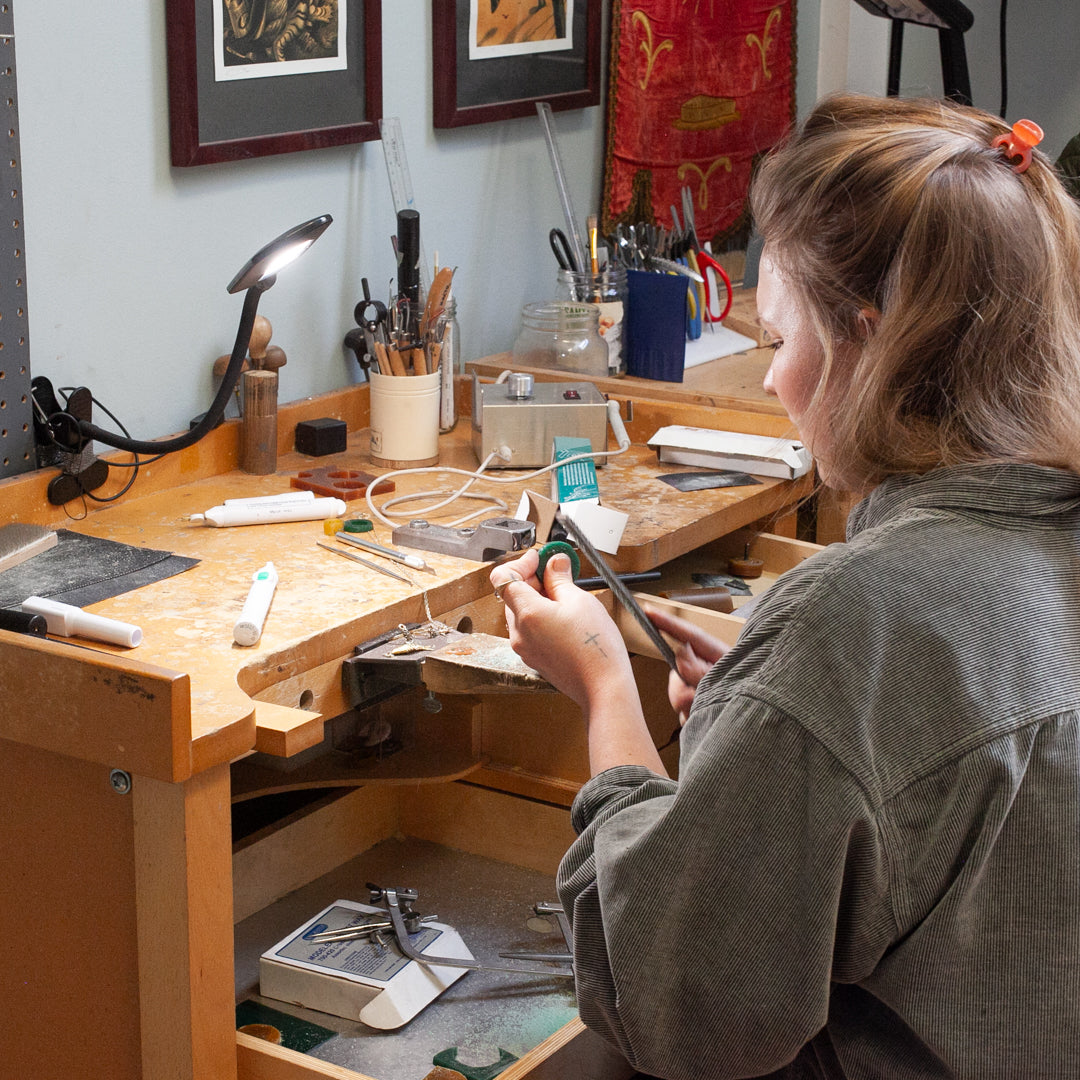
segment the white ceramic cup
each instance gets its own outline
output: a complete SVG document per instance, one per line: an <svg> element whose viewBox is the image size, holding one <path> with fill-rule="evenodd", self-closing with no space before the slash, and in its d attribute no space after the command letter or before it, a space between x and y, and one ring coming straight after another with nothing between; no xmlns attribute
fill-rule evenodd
<svg viewBox="0 0 1080 1080"><path fill-rule="evenodd" d="M438 444L440 409L440 374L394 376L370 372L370 456L373 463L392 468L433 465L438 462Z"/></svg>

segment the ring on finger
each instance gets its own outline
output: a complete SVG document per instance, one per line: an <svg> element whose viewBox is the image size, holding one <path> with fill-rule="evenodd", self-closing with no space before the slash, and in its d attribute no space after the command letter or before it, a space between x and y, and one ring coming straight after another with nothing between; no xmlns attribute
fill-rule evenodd
<svg viewBox="0 0 1080 1080"><path fill-rule="evenodd" d="M506 581L494 586L494 595L499 602L503 602L503 591L512 583L523 581L523 578L514 572L511 577Z"/></svg>

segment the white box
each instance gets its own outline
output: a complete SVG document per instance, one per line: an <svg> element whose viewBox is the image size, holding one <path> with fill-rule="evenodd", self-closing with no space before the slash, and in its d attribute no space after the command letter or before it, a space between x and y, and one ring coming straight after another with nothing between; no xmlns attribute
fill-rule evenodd
<svg viewBox="0 0 1080 1080"><path fill-rule="evenodd" d="M773 437L674 425L659 429L648 441L649 447L656 450L660 461L712 468L742 471L752 474L792 479L802 476L812 468L813 460L808 450L800 442Z"/></svg>
<svg viewBox="0 0 1080 1080"><path fill-rule="evenodd" d="M388 916L382 908L339 899L260 956L260 995L349 1019L357 1019L374 1028L389 1030L405 1024L465 973L467 968L426 965L404 957L392 944L382 951L365 937L351 941L318 943L307 940L310 935L360 924L372 915ZM468 960L474 959L456 931L443 923L428 923L409 938L419 952Z"/></svg>

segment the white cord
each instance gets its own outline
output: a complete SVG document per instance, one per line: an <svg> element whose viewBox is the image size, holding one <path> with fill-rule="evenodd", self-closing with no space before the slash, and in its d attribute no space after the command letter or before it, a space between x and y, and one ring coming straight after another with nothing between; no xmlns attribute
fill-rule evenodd
<svg viewBox="0 0 1080 1080"><path fill-rule="evenodd" d="M439 473L462 475L470 479L455 492L423 492L399 496L383 504L382 511L387 511L390 506L423 498L434 498L443 500L405 514L396 515L410 519L421 518L450 504L460 498L480 499L489 505L449 523L449 527L456 527L486 512L492 507L505 512L509 509L504 501L493 495L469 492L469 488L482 477L493 483L516 484L527 482L569 464L593 458L618 456L630 448L631 443L622 421L617 402L608 400L607 415L618 445L618 449L578 454L540 468L523 476L497 477L484 472L496 457L509 462L512 455L510 448L502 446L490 452L475 472L448 466L432 466L395 470L384 474L369 485L365 493L365 500L372 515L390 528L397 523L376 507L373 500L373 491L382 483L393 477L416 474ZM496 383L502 383L512 372L506 369L496 378Z"/></svg>
<svg viewBox="0 0 1080 1080"><path fill-rule="evenodd" d="M428 497L442 498L443 501L414 511L407 515L399 513L399 517L417 518L448 505L460 497L482 499L504 511L508 508L504 502L493 495L468 492L468 488L478 479L485 479L493 483L506 484L518 484L532 480L571 463L598 457L614 457L627 451L630 445L628 441L615 450L582 453L538 469L523 476L496 476L484 472L493 458L501 456L497 451L492 451L475 472L448 466L434 466L396 470L384 474L367 487L365 498L372 515L391 528L397 523L376 508L373 499L373 491L382 483L394 477L413 474L438 473L461 475L469 478L467 483L454 492L429 492L400 496L384 504L384 510L391 505L399 502ZM449 527L455 527L487 511L490 506L475 511L451 523Z"/></svg>

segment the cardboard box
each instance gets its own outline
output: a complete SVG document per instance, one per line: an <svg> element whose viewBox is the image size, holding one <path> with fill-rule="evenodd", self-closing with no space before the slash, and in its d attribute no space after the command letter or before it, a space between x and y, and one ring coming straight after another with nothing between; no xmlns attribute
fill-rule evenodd
<svg viewBox="0 0 1080 1080"><path fill-rule="evenodd" d="M592 459L582 459L560 467L553 472L552 497L563 513L572 518L575 524L597 549L608 554L616 554L628 519L625 513L601 505L595 465ZM589 441L572 437L556 437L553 441L553 462L563 461L589 451Z"/></svg>
<svg viewBox="0 0 1080 1080"><path fill-rule="evenodd" d="M659 429L648 441L649 447L657 451L659 461L746 472L752 474L792 479L802 476L813 467L813 460L808 450L799 442L772 437L675 425Z"/></svg>
<svg viewBox="0 0 1080 1080"><path fill-rule="evenodd" d="M559 467L552 473L552 499L562 507L566 503L584 500L599 505L600 499L595 464L592 459L582 459ZM582 454L589 454L592 448L588 439L570 436L556 436L553 440L552 461L557 463Z"/></svg>
<svg viewBox="0 0 1080 1080"><path fill-rule="evenodd" d="M366 938L343 942L319 943L308 940L312 934L361 924L371 916L387 917L384 909L346 900L337 900L260 956L260 995L362 1022L377 1029L394 1029L408 1022L469 969L421 964L402 955L392 943L382 949ZM472 959L472 955L453 928L436 922L427 924L409 939L420 952L430 951L437 956Z"/></svg>

